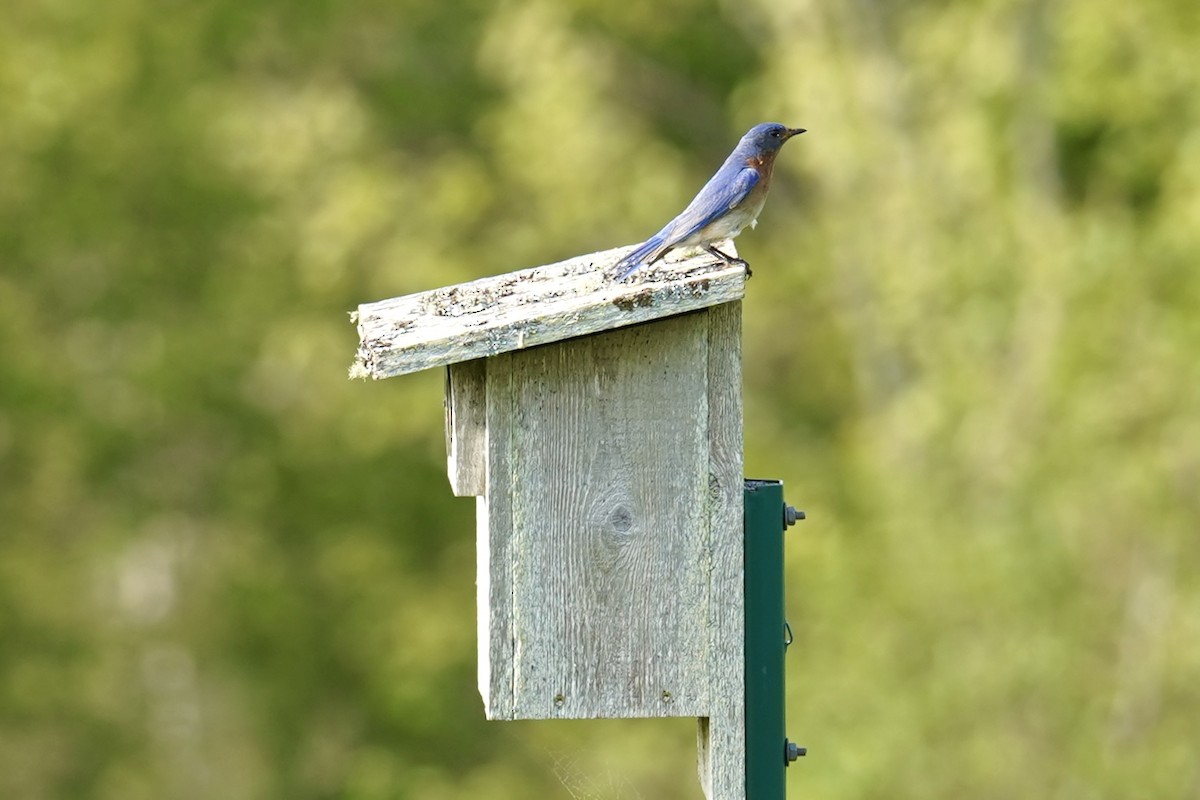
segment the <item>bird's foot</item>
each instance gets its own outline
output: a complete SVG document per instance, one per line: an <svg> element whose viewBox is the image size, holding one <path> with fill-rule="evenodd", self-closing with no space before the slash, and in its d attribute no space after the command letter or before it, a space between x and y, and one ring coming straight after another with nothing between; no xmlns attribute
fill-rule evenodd
<svg viewBox="0 0 1200 800"><path fill-rule="evenodd" d="M752 271L749 264L746 260L726 254L714 246L706 246L706 251L722 260L727 264L731 266L737 265L744 268L747 278L752 277Z"/></svg>

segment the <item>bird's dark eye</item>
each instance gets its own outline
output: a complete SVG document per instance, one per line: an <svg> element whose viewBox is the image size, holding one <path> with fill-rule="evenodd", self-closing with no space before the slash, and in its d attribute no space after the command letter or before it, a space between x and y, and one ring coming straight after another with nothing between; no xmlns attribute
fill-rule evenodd
<svg viewBox="0 0 1200 800"><path fill-rule="evenodd" d="M781 132L777 129L773 129L775 130L772 130L771 135L776 138L779 138Z"/></svg>

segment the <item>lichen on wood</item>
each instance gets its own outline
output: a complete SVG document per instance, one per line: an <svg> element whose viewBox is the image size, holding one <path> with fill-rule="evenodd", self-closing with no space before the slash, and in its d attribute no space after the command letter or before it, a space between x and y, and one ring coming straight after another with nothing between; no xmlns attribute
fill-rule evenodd
<svg viewBox="0 0 1200 800"><path fill-rule="evenodd" d="M363 305L351 317L359 329L360 343L350 377L380 379L525 348L674 315L740 299L744 295L745 271L703 252L641 268L629 282L615 282L611 276L612 267L629 248L617 248L541 266ZM726 253L734 253L731 242L720 246Z"/></svg>

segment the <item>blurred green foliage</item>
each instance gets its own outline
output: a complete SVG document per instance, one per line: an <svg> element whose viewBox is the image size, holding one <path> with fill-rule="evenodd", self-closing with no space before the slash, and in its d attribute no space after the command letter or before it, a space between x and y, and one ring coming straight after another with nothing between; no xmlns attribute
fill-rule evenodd
<svg viewBox="0 0 1200 800"><path fill-rule="evenodd" d="M1200 789L1200 258L1200 14L1194 0L998 0L820 3L809 0L645 4L595 0L173 3L27 0L0 10L0 726L0 796L16 798L697 798L690 721L485 724L474 686L473 505L451 498L444 476L439 373L365 385L344 379L355 339L344 313L359 304L642 239L684 204L748 125L769 118L811 129L784 153L762 226L738 243L757 269L746 299L747 470L781 479L810 518L790 546L789 731L812 752L789 776L794 798L1194 798Z"/></svg>

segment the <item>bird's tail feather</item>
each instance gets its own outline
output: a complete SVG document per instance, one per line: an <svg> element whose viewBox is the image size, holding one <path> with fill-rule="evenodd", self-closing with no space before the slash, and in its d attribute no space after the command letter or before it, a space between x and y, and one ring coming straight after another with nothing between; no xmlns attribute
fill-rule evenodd
<svg viewBox="0 0 1200 800"><path fill-rule="evenodd" d="M656 234L621 259L614 268L614 273L616 281L623 281L649 260L651 263L659 257L665 238L660 234Z"/></svg>

